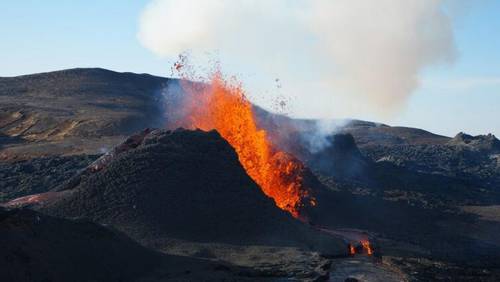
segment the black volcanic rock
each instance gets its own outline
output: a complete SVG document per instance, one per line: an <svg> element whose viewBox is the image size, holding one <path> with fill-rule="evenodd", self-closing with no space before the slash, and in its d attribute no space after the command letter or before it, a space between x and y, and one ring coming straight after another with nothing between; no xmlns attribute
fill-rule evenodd
<svg viewBox="0 0 500 282"><path fill-rule="evenodd" d="M316 250L329 254L341 254L346 252L345 244L338 239L318 233L275 206L273 200L265 196L258 186L248 177L238 160L237 155L228 143L216 132L191 131L179 129L174 131L156 130L147 133L137 146L122 150L98 170L91 172L87 171L76 183L59 189L61 192L51 192L44 196L27 198L30 205L34 203L37 209L46 213L63 217L82 217L117 228L145 245L158 247L163 239L170 238L202 242L216 242L236 244L265 244L303 247ZM11 203L23 203L22 199Z"/></svg>
<svg viewBox="0 0 500 282"><path fill-rule="evenodd" d="M78 173L80 170L85 168L99 156L92 155L77 155L75 156L57 156L31 159L12 162L0 162L0 190L0 203L16 198L32 194L45 192L59 185L67 179Z"/></svg>
<svg viewBox="0 0 500 282"><path fill-rule="evenodd" d="M417 173L423 173L435 175L441 175L470 183L466 186L472 186L470 190L478 190L477 187L482 187L488 190L495 191L500 183L500 152L499 141L493 135L479 136L474 137L466 134L459 134L444 145L406 145L384 146L370 146L362 148L363 153L372 160L377 162L384 161L392 163L395 165Z"/></svg>
<svg viewBox="0 0 500 282"><path fill-rule="evenodd" d="M349 153L358 154L359 156L359 151L355 143L355 141L352 135L350 134L336 134L329 137L329 141L335 151L342 153Z"/></svg>
<svg viewBox="0 0 500 282"><path fill-rule="evenodd" d="M500 153L500 141L495 136L491 134L485 135L472 136L462 132L461 132L452 139L446 144L456 146L468 147L475 150L484 151L491 153Z"/></svg>
<svg viewBox="0 0 500 282"><path fill-rule="evenodd" d="M438 145L443 144L450 140L450 138L432 133L422 129L396 126L389 126L384 124L355 120L350 120L346 125L341 128L341 132L353 134L358 146L362 147L374 145L383 146L406 145L418 145L427 144Z"/></svg>
<svg viewBox="0 0 500 282"><path fill-rule="evenodd" d="M309 166L323 174L343 178L358 178L362 177L369 164L361 154L351 134L335 134L327 137L328 145L321 150L317 152L312 153L307 163Z"/></svg>
<svg viewBox="0 0 500 282"><path fill-rule="evenodd" d="M149 271L157 267L160 261L160 255L145 248L123 235L93 223L54 218L27 209L15 210L5 210L0 207L0 281L135 281L139 276L143 276Z"/></svg>

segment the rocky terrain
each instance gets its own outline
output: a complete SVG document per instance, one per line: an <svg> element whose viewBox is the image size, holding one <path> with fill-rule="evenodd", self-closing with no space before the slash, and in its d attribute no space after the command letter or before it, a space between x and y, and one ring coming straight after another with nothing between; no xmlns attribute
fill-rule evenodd
<svg viewBox="0 0 500 282"><path fill-rule="evenodd" d="M216 132L191 131L180 129L174 131L160 130L153 130L142 136L142 141L128 150L116 155L107 163L90 174L80 176L79 180L69 182L67 186L57 187L46 200L26 203L30 206L45 213L62 217L84 217L93 221L114 226L145 245L159 247L160 241L171 239L182 239L187 241L261 245L278 245L308 247L330 256L341 255L347 252L345 244L327 236L323 236L293 218L287 213L277 208L271 199L266 197L248 176L240 165L236 154L229 144ZM22 199L8 203L23 204ZM73 182L79 183L73 187Z"/></svg>
<svg viewBox="0 0 500 282"><path fill-rule="evenodd" d="M256 107L260 125L269 131L274 144L297 157L313 171L309 181L317 195L318 206L306 211L310 222L305 224L276 208L242 169L233 150L216 132L148 130L143 128L163 126L166 111L175 111L175 106L163 103L164 95L176 95L163 90L175 88L176 81L143 74L117 73L100 69L76 69L50 73L0 79L0 201L13 212L2 211L0 226L11 229L19 220L37 227L33 218L41 217L51 226L60 225L79 238L80 249L91 235L106 231L120 238L115 244L124 244L122 256L128 251L142 253L160 266L143 275L139 264L130 268L129 279L138 281L193 280L316 280L330 277L330 281L419 281L498 281L500 277L500 141L493 135L471 136L461 132L453 138L438 135L419 129L392 126L362 121L344 121L330 134L319 134L317 121L295 120L270 113ZM371 240L377 255L346 257L346 241L360 236ZM34 243L11 242L5 257L17 256L11 246L24 244L33 261L37 261ZM46 242L51 249L58 249L49 240L58 240L57 234L41 233L36 242ZM35 273L45 266L16 262L16 266ZM95 223L88 230L76 228L82 219ZM52 281L64 281L67 274L51 272ZM110 281L112 275L81 280ZM15 276L20 281L39 281L26 276ZM117 253L102 247L103 257ZM91 257L76 248L75 253L86 259ZM54 251L54 261L64 255ZM88 269L99 269L102 265L92 264ZM15 231L32 235L24 228Z"/></svg>
<svg viewBox="0 0 500 282"><path fill-rule="evenodd" d="M167 254L187 255L222 261L244 267L254 266L255 276L260 276L259 271L266 271L265 276L289 276L294 274L293 266L307 259L312 259L307 263L312 267L296 266L297 275L306 278L325 275L315 269L328 264L317 253L327 256L341 256L347 254L347 245L342 239L322 233L302 223L276 207L272 199L266 197L243 170L233 149L217 132L190 131L181 129L174 131L148 129L130 137L109 154L104 155L72 178L48 192L23 197L7 202L4 207L12 208L29 207L50 215L65 218L81 218L110 226L123 232L143 245ZM264 263L280 265L274 269L260 270L256 262ZM275 253L294 254L293 258L268 254ZM239 250L237 256L231 250ZM249 262L247 256L252 258Z"/></svg>
<svg viewBox="0 0 500 282"><path fill-rule="evenodd" d="M73 69L69 70L0 79L0 159L24 159L36 156L102 153L111 148L131 133L149 126L159 126L163 123L160 91L170 80L145 74L117 73L102 69Z"/></svg>
<svg viewBox="0 0 500 282"><path fill-rule="evenodd" d="M142 281L147 282L176 281L254 281L254 277L264 276L264 269L246 268L212 260L205 258L187 257L186 254L176 255L169 255L143 247L119 231L89 221L57 218L26 209L15 209L7 210L0 208L0 260L2 264L0 271L0 281ZM326 263L324 259L309 256L285 249L280 255L293 255L319 264ZM266 253L266 250L259 250L259 254ZM270 256L271 251L267 250Z"/></svg>
<svg viewBox="0 0 500 282"><path fill-rule="evenodd" d="M417 281L429 281L429 277L439 277L446 281L495 281L498 277L500 247L498 217L498 204L500 200L500 172L497 160L499 139L492 135L472 136L462 133L452 138L436 135L420 129L397 127L359 121L348 121L331 134L324 136L314 136L313 129L318 127L316 121L294 120L266 115L261 122L268 128L285 128L286 133L274 136L275 142L304 161L316 174L323 184L331 190L331 194L323 194L323 200L332 204L326 207L319 205L311 217L318 224L330 227L360 229L375 233L379 245L386 257L394 256L392 262L403 262L406 272L414 266L416 272L424 271L426 273L410 278ZM446 274L451 269L460 269Z"/></svg>
<svg viewBox="0 0 500 282"><path fill-rule="evenodd" d="M0 202L3 202L26 195L39 193L47 191L59 185L79 172L84 169L94 161L100 155L74 155L70 156L58 156L34 158L26 160L21 160L13 162L0 162L0 178L3 180L0 183Z"/></svg>

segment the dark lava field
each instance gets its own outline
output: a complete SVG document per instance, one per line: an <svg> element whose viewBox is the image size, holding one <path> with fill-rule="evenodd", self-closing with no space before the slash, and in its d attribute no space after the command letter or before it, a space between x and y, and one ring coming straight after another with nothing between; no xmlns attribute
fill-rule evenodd
<svg viewBox="0 0 500 282"><path fill-rule="evenodd" d="M256 118L276 147L292 155L305 165L305 178L316 199L315 205L302 209L303 219L297 219L277 206L246 173L233 147L215 130L209 131L168 128L169 112L178 110L165 101L181 95L177 80L142 74L118 73L102 69L73 69L61 71L0 79L0 281L346 281L500 281L500 141L493 135L471 136L462 132L453 137L440 136L421 129L398 127L358 120L345 121L331 134L318 136L318 121L293 119L254 107ZM369 240L373 253L367 254L359 244ZM349 247L358 248L355 255Z"/></svg>

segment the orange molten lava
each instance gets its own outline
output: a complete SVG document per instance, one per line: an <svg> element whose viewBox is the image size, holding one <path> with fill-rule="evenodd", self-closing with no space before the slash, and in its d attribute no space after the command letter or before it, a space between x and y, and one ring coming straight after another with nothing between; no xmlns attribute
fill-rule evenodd
<svg viewBox="0 0 500 282"><path fill-rule="evenodd" d="M373 254L373 250L371 246L369 241L367 240L362 240L361 243L363 247L363 248L366 252L368 255L372 255Z"/></svg>
<svg viewBox="0 0 500 282"><path fill-rule="evenodd" d="M350 255L354 255L358 253L363 254L361 253L365 253L368 255L373 255L374 252L372 247L369 241L367 240L362 240L358 243L361 244L356 246L356 247L351 243L348 244L349 254Z"/></svg>
<svg viewBox="0 0 500 282"><path fill-rule="evenodd" d="M246 98L240 85L229 84L221 77L220 73L216 73L208 87L197 87L192 84L184 83L183 87L188 98L185 98L183 108L186 112L179 125L191 128L199 128L203 130L217 130L223 138L227 140L235 150L243 167L247 173L261 188L265 194L273 199L278 207L289 212L295 217L299 217L299 209L305 205L315 205L314 199L309 195L308 190L303 187L303 164L287 153L276 150L271 144L265 131L257 126L252 106Z"/></svg>
<svg viewBox="0 0 500 282"><path fill-rule="evenodd" d="M349 254L351 255L355 255L356 253L355 247L351 244L348 245L349 249Z"/></svg>

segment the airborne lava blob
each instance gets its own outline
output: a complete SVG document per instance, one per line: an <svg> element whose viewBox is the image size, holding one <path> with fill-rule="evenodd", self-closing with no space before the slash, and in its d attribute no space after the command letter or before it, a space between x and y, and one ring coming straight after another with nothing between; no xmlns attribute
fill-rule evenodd
<svg viewBox="0 0 500 282"><path fill-rule="evenodd" d="M181 104L182 113L174 122L175 126L180 126L190 128L199 128L203 130L217 130L230 144L235 150L243 167L247 173L261 188L267 196L273 198L278 207L289 212L295 217L300 217L300 209L305 206L315 206L315 200L303 183L303 176L304 168L303 164L292 156L284 152L275 149L269 140L266 131L258 126L255 119L252 104L248 101L240 84L236 83L229 83L223 79L220 72L216 72L208 85L204 85L182 81L181 85L184 93Z"/></svg>

